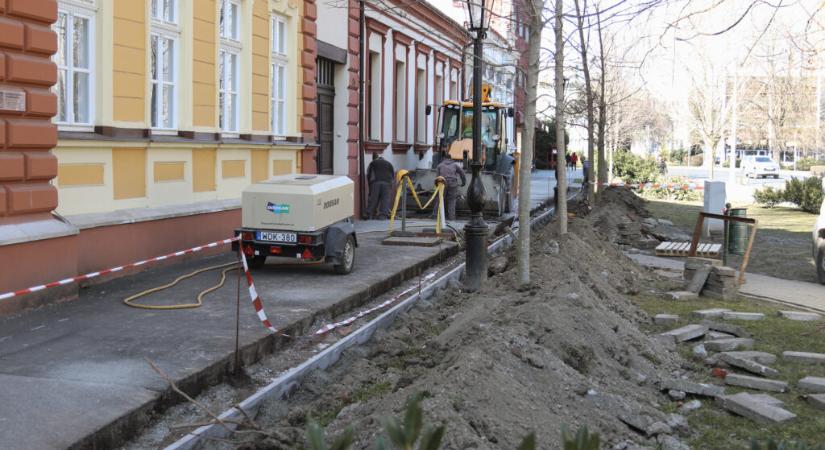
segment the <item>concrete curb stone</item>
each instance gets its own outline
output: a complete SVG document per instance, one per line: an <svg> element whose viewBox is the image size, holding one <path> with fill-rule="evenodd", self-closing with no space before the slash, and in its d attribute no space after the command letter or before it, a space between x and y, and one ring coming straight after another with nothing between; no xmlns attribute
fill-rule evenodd
<svg viewBox="0 0 825 450"><path fill-rule="evenodd" d="M725 379L725 384L759 390L775 392L786 392L788 389L788 383L783 381L760 378L752 376L737 374L728 374Z"/></svg>

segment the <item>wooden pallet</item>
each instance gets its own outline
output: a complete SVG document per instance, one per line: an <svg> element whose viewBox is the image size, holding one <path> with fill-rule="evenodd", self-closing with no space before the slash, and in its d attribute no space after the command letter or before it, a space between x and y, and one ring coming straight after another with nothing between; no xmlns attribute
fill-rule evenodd
<svg viewBox="0 0 825 450"><path fill-rule="evenodd" d="M664 241L655 248L656 255L659 256L683 257L688 256L691 243L689 242L678 242ZM721 251L722 244L700 243L698 244L696 252L696 256L703 257L718 257Z"/></svg>

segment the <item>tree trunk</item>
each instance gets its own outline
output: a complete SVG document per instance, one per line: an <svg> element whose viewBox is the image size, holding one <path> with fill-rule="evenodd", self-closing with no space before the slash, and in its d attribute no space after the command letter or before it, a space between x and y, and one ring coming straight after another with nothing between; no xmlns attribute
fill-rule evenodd
<svg viewBox="0 0 825 450"><path fill-rule="evenodd" d="M532 0L533 6L529 27L530 39L528 45L527 61L528 59L525 113L525 130L523 135L519 173L519 183L521 187L519 193L519 211L518 260L518 268L519 284L524 285L530 284L530 248L531 172L533 159L535 132L537 89L542 26L541 9L543 4L541 0Z"/></svg>
<svg viewBox="0 0 825 450"><path fill-rule="evenodd" d="M589 68L588 52L587 51L588 43L585 39L584 30L584 18L581 11L586 11L587 5L585 0L584 0L584 8L581 8L579 0L574 0L576 10L578 30L581 48L580 52L582 63L585 85L587 121L587 133L588 137L587 150L587 158L590 163L590 167L586 189L587 200L591 205L594 204L594 186L595 182L594 169L596 166L594 158L594 129L595 125L593 93ZM599 164L599 171L601 171L601 164Z"/></svg>
<svg viewBox="0 0 825 450"><path fill-rule="evenodd" d="M556 0L555 7L555 88L556 112L555 116L556 124L557 168L557 189L558 197L556 202L558 206L556 212L558 219L560 236L567 233L567 187L565 153L566 155L564 125L564 111L565 107L564 98L564 61L563 56L564 38L562 29L563 9L563 0Z"/></svg>
<svg viewBox="0 0 825 450"><path fill-rule="evenodd" d="M605 91L606 79L606 69L604 48L600 14L600 11L597 5L596 11L598 36L599 40L601 78L600 91L598 129L598 170L597 189L602 189L607 186L608 182L607 175L607 169L605 159L606 129L606 95ZM611 156L611 174L612 172L612 154Z"/></svg>

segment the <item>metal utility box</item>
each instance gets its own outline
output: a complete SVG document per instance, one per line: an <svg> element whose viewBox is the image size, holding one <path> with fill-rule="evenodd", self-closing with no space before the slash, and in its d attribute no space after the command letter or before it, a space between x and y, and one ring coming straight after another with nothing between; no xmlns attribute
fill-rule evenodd
<svg viewBox="0 0 825 450"><path fill-rule="evenodd" d="M354 182L345 176L292 174L278 176L251 185L242 192L242 224L243 228L300 231L317 231L334 223L352 217L354 209Z"/></svg>
<svg viewBox="0 0 825 450"><path fill-rule="evenodd" d="M232 244L236 252L241 244L252 268L263 266L268 257L285 257L307 262L331 262L336 273L347 274L352 270L357 242L353 221L354 209L354 182L345 176L289 174L274 177L247 187L242 193L242 227L235 231L241 240Z"/></svg>

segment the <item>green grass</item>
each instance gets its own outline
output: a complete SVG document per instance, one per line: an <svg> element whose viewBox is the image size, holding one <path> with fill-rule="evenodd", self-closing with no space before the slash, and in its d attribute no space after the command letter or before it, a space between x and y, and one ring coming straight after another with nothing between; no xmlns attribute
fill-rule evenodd
<svg viewBox="0 0 825 450"><path fill-rule="evenodd" d="M758 230L747 269L748 272L759 273L786 279L812 282L816 282L816 269L812 254L811 232L817 216L792 208L765 208L754 205L748 205L748 217L758 219ZM654 217L668 219L691 235L702 206L701 202L683 202L649 201L647 205ZM739 267L741 256L730 256L728 264L732 267Z"/></svg>
<svg viewBox="0 0 825 450"><path fill-rule="evenodd" d="M767 317L759 321L731 321L752 333L755 341L754 350L767 352L777 355L777 361L772 366L780 372L779 379L789 382L790 391L782 394L767 393L785 402L785 408L798 415L793 421L779 425L763 425L728 413L712 403L703 399L703 407L686 415L696 434L689 442L695 449L729 449L748 448L751 438L765 441L769 438L786 439L814 444L822 442L825 438L825 412L813 408L801 397L803 393L796 388L796 381L805 376L825 376L825 365L811 365L785 362L781 358L782 351L803 351L825 353L825 329L820 329L824 322L797 322L777 317L777 311L791 308L760 301L745 299L730 301L702 299L691 301L667 301L651 296L641 295L632 298L635 303L651 315L662 313L676 314L680 316L679 325L665 326L647 325L642 328L649 333L658 333L691 323L690 314L694 310L712 308L727 308L735 311L762 312ZM694 366L696 372L691 378L695 381L710 381L718 384L720 380L710 377L710 368L697 361ZM693 345L680 345L679 351L689 359ZM743 390L726 386L726 392L730 394Z"/></svg>

